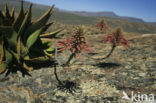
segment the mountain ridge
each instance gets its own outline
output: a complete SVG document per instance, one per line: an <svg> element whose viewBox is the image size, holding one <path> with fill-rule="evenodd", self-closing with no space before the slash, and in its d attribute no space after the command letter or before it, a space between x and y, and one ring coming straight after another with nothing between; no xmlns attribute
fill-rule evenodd
<svg viewBox="0 0 156 103"><path fill-rule="evenodd" d="M55 9L55 10L63 12L72 13L80 16L95 17L104 17L115 18L120 19L127 20L131 22L143 22L145 21L140 18L134 17L124 16L120 16L112 11L98 11L94 12L84 11L72 11L56 8ZM35 8L38 8L46 10L46 8L50 7L51 6L41 4L37 4L33 3ZM12 3L15 4L12 2L19 2L22 0L0 0L2 5L3 3L4 5L4 1L5 2L12 4ZM30 4L31 2L28 1L24 1L25 5L25 6Z"/></svg>
<svg viewBox="0 0 156 103"><path fill-rule="evenodd" d="M134 22L124 19L118 18L114 18L101 16L95 17L97 16L81 16L77 14L72 13L71 11L67 11L56 8L54 8L54 13L50 19L50 21L53 20L55 20L61 23L65 24L69 24L76 25L85 24L95 26L95 25L100 19L104 18L106 22L112 29L118 26L119 26L126 32L131 32L148 33L156 33L156 29L155 22L154 23L138 22ZM50 6L38 4L34 4L33 2L32 14L33 12L33 19L37 19L38 18L46 11L50 8ZM4 3L7 3L10 10L14 7L15 7L15 11L18 12L20 7L20 0L0 0L0 10L4 11L3 10L4 6ZM24 1L23 6L25 10L28 8L31 2ZM114 13L115 14L110 13L112 12L108 12L106 13L110 15L108 16L118 16Z"/></svg>
<svg viewBox="0 0 156 103"><path fill-rule="evenodd" d="M99 11L95 12L81 11L66 11L64 12L68 12L82 16L86 16L97 17L107 17L121 19L127 20L131 22L143 22L145 21L140 18L125 16L120 16L115 13L112 11Z"/></svg>

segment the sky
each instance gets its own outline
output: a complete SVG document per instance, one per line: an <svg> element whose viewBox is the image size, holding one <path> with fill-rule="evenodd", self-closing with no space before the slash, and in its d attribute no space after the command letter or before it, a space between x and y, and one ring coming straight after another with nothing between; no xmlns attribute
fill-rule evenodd
<svg viewBox="0 0 156 103"><path fill-rule="evenodd" d="M135 17L140 18L147 22L156 22L156 0L26 0L24 1L29 1L35 3L47 5L51 6L49 5L55 4L55 8L56 7L60 9L75 11L89 11L93 12L98 11L111 11L115 13L120 16L124 16Z"/></svg>

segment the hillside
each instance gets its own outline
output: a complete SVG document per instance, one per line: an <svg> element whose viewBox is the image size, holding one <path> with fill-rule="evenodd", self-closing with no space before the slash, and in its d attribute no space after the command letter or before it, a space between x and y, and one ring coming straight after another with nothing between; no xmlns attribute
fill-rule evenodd
<svg viewBox="0 0 156 103"><path fill-rule="evenodd" d="M105 17L101 17L102 15L98 17L94 16L84 16L86 15L81 16L71 12L68 12L62 11L57 8L55 8L54 11L54 13L51 19L51 20L55 20L64 24L75 24L73 25L82 24L89 24L94 25L100 20L98 19L104 18L109 26L112 28L115 28L116 26L120 26L125 30L123 31L130 32L148 33L156 33L156 27L150 24L143 22L131 22L128 20L127 19L127 17L123 17L126 18L126 19L116 18ZM49 7L50 6L43 5L33 4L33 8L32 13L33 11L33 18L35 19L37 18L46 11ZM4 3L6 2L11 10L14 6L16 11L17 12L20 6L20 0L0 0L0 10L3 10ZM30 2L24 2L24 8L26 9L30 4ZM109 12L105 13L110 16L118 16L115 13L113 14ZM130 18L128 19L133 19L134 18Z"/></svg>

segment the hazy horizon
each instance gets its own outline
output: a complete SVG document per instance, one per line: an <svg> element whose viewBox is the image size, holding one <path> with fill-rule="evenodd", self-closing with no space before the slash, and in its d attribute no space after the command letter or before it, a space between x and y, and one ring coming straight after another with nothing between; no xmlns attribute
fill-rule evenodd
<svg viewBox="0 0 156 103"><path fill-rule="evenodd" d="M139 18L147 22L156 22L156 13L155 15L154 10L156 10L156 1L154 0L117 0L119 1L111 0L76 0L78 1L72 0L24 0L27 1L39 4L49 5L55 4L55 7L58 8L62 10L75 11L82 11L95 12L99 12L108 11L113 12L118 15L120 16L124 16L133 17Z"/></svg>

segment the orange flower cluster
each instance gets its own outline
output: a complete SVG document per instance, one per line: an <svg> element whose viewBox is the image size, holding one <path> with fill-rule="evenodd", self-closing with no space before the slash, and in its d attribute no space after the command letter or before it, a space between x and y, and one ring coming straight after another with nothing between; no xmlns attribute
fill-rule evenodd
<svg viewBox="0 0 156 103"><path fill-rule="evenodd" d="M130 45L126 39L124 37L122 32L120 28L117 28L116 31L110 33L104 36L104 39L101 41L113 44L115 46L121 45L125 47L125 48L130 47Z"/></svg>
<svg viewBox="0 0 156 103"><path fill-rule="evenodd" d="M96 24L96 27L101 29L99 30L105 29L109 29L109 28L108 24L107 26L104 20L101 20L100 22Z"/></svg>
<svg viewBox="0 0 156 103"><path fill-rule="evenodd" d="M86 50L90 50L88 51L92 52L92 50L87 43L85 37L84 36L83 29L79 27L76 29L75 35L74 35L70 38L64 39L60 41L57 43L57 47L59 47L61 48L57 51L69 50L73 53L77 54L78 53L79 60L81 61L81 51L85 54L87 55Z"/></svg>

